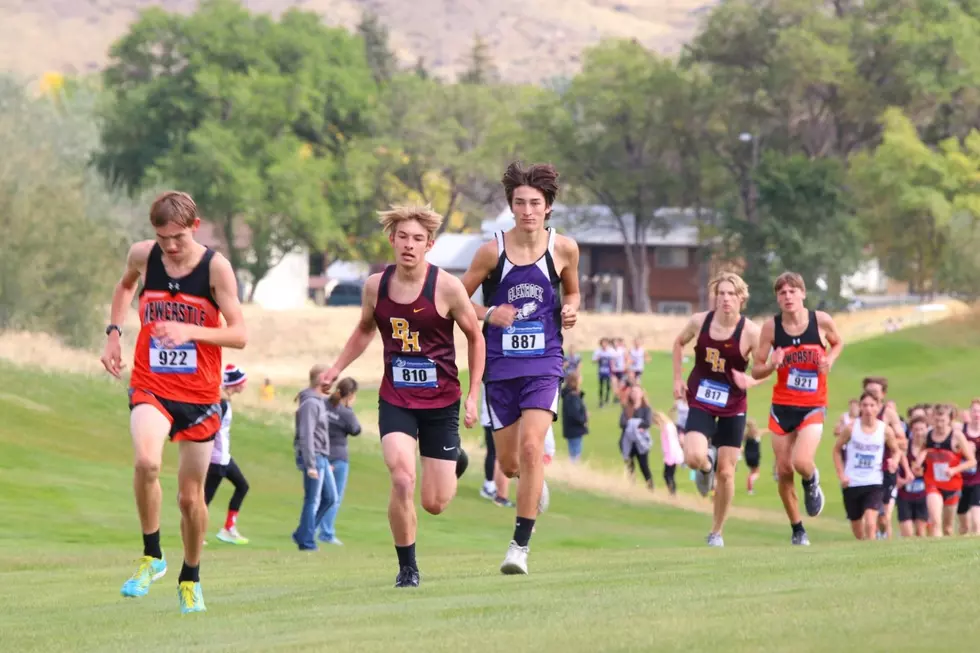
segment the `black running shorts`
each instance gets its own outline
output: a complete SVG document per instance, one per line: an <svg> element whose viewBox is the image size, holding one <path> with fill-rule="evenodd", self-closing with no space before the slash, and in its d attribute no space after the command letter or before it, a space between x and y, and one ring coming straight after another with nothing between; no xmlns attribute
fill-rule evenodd
<svg viewBox="0 0 980 653"><path fill-rule="evenodd" d="M929 522L928 513L925 497L918 499L903 499L899 498L897 501L898 522L915 521Z"/></svg>
<svg viewBox="0 0 980 653"><path fill-rule="evenodd" d="M881 485L870 485L844 488L843 493L844 505L847 518L851 521L857 521L861 520L867 510L879 511L882 505L883 490Z"/></svg>
<svg viewBox="0 0 980 653"><path fill-rule="evenodd" d="M697 406L690 406L685 426L685 433L696 432L703 434L713 447L730 447L741 448L746 424L746 414L723 417L715 417Z"/></svg>
<svg viewBox="0 0 980 653"><path fill-rule="evenodd" d="M957 514L964 515L973 507L980 507L980 485L964 485L961 491L962 493L958 503Z"/></svg>
<svg viewBox="0 0 980 653"><path fill-rule="evenodd" d="M418 440L419 454L424 457L444 460L457 461L460 443L459 430L459 420L460 404L459 400L448 406L436 409L408 409L393 405L383 399L379 399L379 430L382 439L388 434L398 432L406 434Z"/></svg>

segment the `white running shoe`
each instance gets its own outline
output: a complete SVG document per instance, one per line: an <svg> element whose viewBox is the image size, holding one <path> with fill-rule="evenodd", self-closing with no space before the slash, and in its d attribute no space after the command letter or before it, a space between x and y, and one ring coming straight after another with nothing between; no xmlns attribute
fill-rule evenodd
<svg viewBox="0 0 980 653"><path fill-rule="evenodd" d="M248 544L249 540L241 535L237 530L237 527L233 526L232 528L228 529L223 528L218 532L216 536L220 541L231 544L241 545Z"/></svg>
<svg viewBox="0 0 980 653"><path fill-rule="evenodd" d="M529 547L525 546L519 546L516 542L512 540L509 545L505 558L500 567L501 573L505 575L528 575L527 559L529 552Z"/></svg>

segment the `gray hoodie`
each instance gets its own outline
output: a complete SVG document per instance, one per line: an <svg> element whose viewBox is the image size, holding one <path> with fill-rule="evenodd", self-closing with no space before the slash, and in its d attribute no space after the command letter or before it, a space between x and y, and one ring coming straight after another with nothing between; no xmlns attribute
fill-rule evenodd
<svg viewBox="0 0 980 653"><path fill-rule="evenodd" d="M300 392L299 403L295 416L295 427L294 448L297 460L301 461L304 469L311 469L316 468L316 456L329 456L328 416L325 403L326 397L312 388L308 388Z"/></svg>

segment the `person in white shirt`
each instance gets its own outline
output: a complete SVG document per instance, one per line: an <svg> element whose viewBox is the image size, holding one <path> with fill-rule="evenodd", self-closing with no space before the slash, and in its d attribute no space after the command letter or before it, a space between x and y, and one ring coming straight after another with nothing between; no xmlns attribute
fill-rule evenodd
<svg viewBox="0 0 980 653"><path fill-rule="evenodd" d="M247 375L235 365L227 364L223 372L221 408L222 418L220 429L214 441L210 463L205 482L205 502L209 505L223 479L227 479L235 488L230 500L224 526L216 535L219 540L227 543L241 545L250 542L237 531L237 518L243 501L249 489L249 485L230 452L230 431L232 420L231 398L245 389L247 381Z"/></svg>
<svg viewBox="0 0 980 653"><path fill-rule="evenodd" d="M844 429L836 440L833 450L833 459L843 492L845 510L856 540L874 539L877 529L878 512L883 504L883 464L887 454L898 464L901 454L893 428L877 417L882 406L876 396L866 390L860 397L860 418L854 420L850 428ZM847 460L843 460L842 449L847 445Z"/></svg>

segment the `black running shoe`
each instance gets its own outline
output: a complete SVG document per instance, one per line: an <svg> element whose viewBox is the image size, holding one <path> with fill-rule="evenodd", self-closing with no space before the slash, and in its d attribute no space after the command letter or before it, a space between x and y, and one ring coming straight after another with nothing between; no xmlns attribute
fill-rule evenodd
<svg viewBox="0 0 980 653"><path fill-rule="evenodd" d="M419 571L411 567L402 567L397 575L394 587L398 588L411 587L419 587L420 579Z"/></svg>

